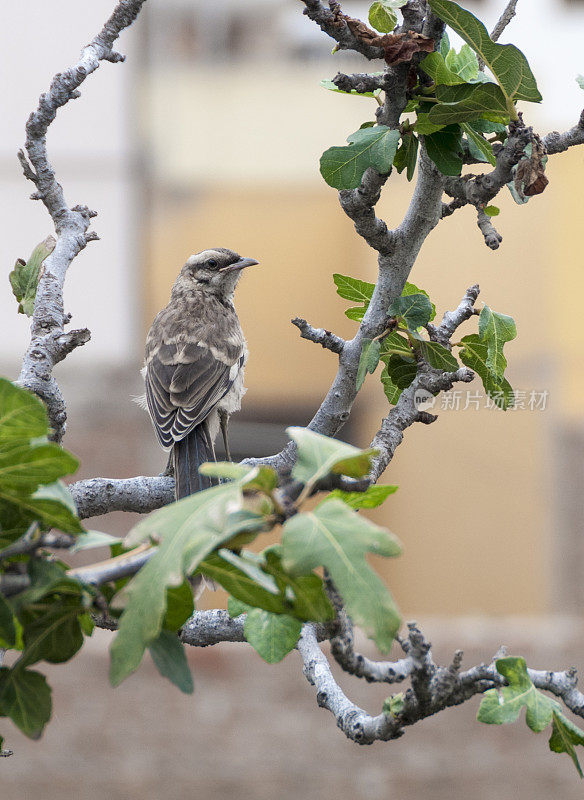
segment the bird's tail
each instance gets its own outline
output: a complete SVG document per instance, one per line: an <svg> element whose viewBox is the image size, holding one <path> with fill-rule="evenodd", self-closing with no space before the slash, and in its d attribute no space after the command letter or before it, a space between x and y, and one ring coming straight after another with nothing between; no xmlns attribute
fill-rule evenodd
<svg viewBox="0 0 584 800"><path fill-rule="evenodd" d="M175 495L177 500L217 484L217 480L201 474L198 467L203 463L216 460L213 446L208 429L207 421L205 420L180 441L175 442L173 449L173 459L175 483Z"/></svg>

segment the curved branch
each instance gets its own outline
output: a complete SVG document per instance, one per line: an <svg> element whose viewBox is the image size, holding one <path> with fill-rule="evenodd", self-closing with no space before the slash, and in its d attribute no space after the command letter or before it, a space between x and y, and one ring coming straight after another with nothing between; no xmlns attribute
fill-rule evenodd
<svg viewBox="0 0 584 800"><path fill-rule="evenodd" d="M96 235L87 231L95 213L84 206L69 207L48 159L46 144L46 134L60 107L80 96L79 87L90 73L95 71L102 60L116 62L124 59L111 48L121 32L134 21L145 0L121 0L101 31L83 51L76 64L55 76L48 91L40 96L38 105L27 121L25 148L29 158L20 150L19 157L25 176L35 184L34 198L42 200L53 221L57 237L55 249L44 261L43 273L39 282L31 328L31 342L24 357L19 383L37 394L46 404L53 433L52 438L59 443L64 435L66 422L66 406L59 387L52 375L52 368L76 347L89 340L89 331L85 330L64 334L64 326L69 318L64 314L63 285L68 267L78 254Z"/></svg>

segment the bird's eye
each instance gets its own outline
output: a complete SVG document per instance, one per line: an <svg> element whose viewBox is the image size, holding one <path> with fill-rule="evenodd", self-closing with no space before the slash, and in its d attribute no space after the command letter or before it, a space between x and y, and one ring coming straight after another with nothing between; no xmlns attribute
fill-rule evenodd
<svg viewBox="0 0 584 800"><path fill-rule="evenodd" d="M209 259L207 262L207 265L212 268L214 268L218 266L218 264L217 260L213 259Z"/></svg>

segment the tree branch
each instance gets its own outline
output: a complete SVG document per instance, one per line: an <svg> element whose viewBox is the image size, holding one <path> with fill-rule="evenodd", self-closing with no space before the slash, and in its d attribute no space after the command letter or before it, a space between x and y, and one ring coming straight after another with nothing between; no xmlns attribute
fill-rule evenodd
<svg viewBox="0 0 584 800"><path fill-rule="evenodd" d="M296 326L300 331L301 337L308 340L321 345L324 349L328 349L334 353L340 354L345 346L345 341L340 337L322 328L315 328L302 318L297 317L291 320L292 324Z"/></svg>
<svg viewBox="0 0 584 800"><path fill-rule="evenodd" d="M69 207L48 158L46 144L46 134L60 107L80 96L79 87L90 73L96 71L101 60L120 61L124 59L111 48L122 30L133 22L145 0L121 0L101 31L83 51L76 64L55 76L48 91L40 96L38 105L27 120L25 149L29 159L21 150L18 154L25 176L35 184L34 198L42 200L53 221L57 237L55 249L44 261L42 275L39 282L31 328L31 342L24 357L19 383L37 394L46 403L54 441L60 442L65 432L66 408L60 389L52 374L53 367L75 348L89 340L89 331L85 330L64 334L64 326L68 320L64 312L63 299L63 285L68 267L78 254L95 235L87 232L94 213L84 206Z"/></svg>
<svg viewBox="0 0 584 800"><path fill-rule="evenodd" d="M483 235L486 245L492 250L498 249L502 238L494 226L490 218L482 208L477 208L477 225Z"/></svg>
<svg viewBox="0 0 584 800"><path fill-rule="evenodd" d="M124 511L142 513L148 513L169 503L174 501L174 478L165 476L139 476L126 479L95 478L78 481L68 486L76 505L78 514L81 519L97 516L114 511Z"/></svg>
<svg viewBox="0 0 584 800"><path fill-rule="evenodd" d="M369 45L359 40L352 32L342 17L334 13L335 8L338 7L338 3L330 3L328 9L321 0L303 0L305 7L303 13L319 25L321 30L338 43L338 49L352 50L371 60L384 58L384 52L382 48Z"/></svg>
<svg viewBox="0 0 584 800"><path fill-rule="evenodd" d="M544 137L542 141L545 151L549 154L554 154L566 151L570 147L576 145L584 144L584 111L582 111L578 123L568 131L561 134L556 131L551 132Z"/></svg>
<svg viewBox="0 0 584 800"><path fill-rule="evenodd" d="M509 0L508 4L491 32L490 37L492 41L497 42L507 26L516 14L516 7L519 0Z"/></svg>

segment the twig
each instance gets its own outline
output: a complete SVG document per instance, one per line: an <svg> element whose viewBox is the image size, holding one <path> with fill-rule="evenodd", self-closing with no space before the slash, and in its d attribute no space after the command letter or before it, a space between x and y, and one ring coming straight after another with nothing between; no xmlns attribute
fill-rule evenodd
<svg viewBox="0 0 584 800"><path fill-rule="evenodd" d="M483 235L486 246L492 250L498 249L503 237L498 232L494 226L490 218L483 209L479 208L477 210L477 225Z"/></svg>
<svg viewBox="0 0 584 800"><path fill-rule="evenodd" d="M322 328L315 328L304 319L297 317L291 320L292 324L296 326L300 331L301 337L308 340L321 345L324 348L338 354L342 352L345 342L342 338Z"/></svg>
<svg viewBox="0 0 584 800"><path fill-rule="evenodd" d="M509 0L505 9L491 32L490 37L492 41L497 42L500 37L507 26L516 14L516 7L519 0Z"/></svg>

